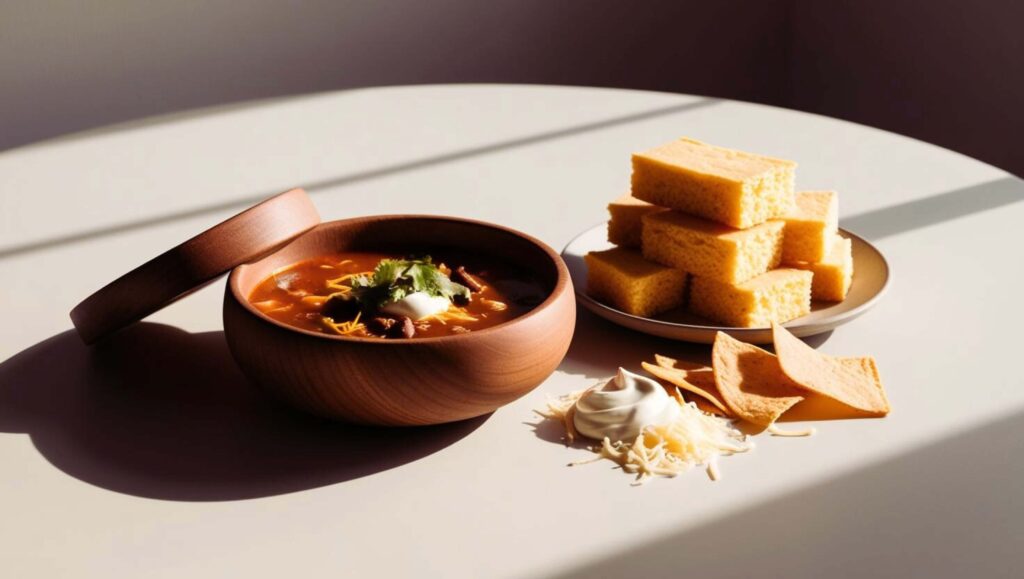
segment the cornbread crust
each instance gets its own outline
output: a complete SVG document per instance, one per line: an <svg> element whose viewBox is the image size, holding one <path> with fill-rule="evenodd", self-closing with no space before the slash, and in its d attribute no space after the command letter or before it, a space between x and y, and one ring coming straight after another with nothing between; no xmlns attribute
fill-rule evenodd
<svg viewBox="0 0 1024 579"><path fill-rule="evenodd" d="M666 266L678 268L698 276L726 283L740 283L759 275L777 266L781 262L784 222L772 221L743 230L734 229L675 211L666 211L643 216L642 241L642 252L645 258Z"/></svg>
<svg viewBox="0 0 1024 579"><path fill-rule="evenodd" d="M641 218L648 213L664 211L667 209L639 200L627 193L609 204L608 209L610 216L608 224L608 241L621 247L640 248L641 244Z"/></svg>
<svg viewBox="0 0 1024 579"><path fill-rule="evenodd" d="M588 270L587 294L618 309L637 316L649 317L683 305L687 280L686 272L645 261L638 251L623 248L614 248L609 250L588 253L585 257Z"/></svg>
<svg viewBox="0 0 1024 579"><path fill-rule="evenodd" d="M637 198L654 204L679 210L736 228L744 229L784 215L790 211L793 205L796 162L709 145L693 139L683 138L632 156L632 193Z"/></svg>
<svg viewBox="0 0 1024 579"><path fill-rule="evenodd" d="M696 314L731 327L768 327L773 322L783 323L806 314L810 312L812 274L808 271L787 268L773 270L740 284L728 284L705 278L693 276L690 283L689 310Z"/></svg>
<svg viewBox="0 0 1024 579"><path fill-rule="evenodd" d="M791 267L806 270L813 273L812 289L812 299L824 301L841 301L845 299L852 284L854 269L851 239L837 237L832 244L831 250L825 259L817 263L811 263L803 262L791 264Z"/></svg>
<svg viewBox="0 0 1024 579"><path fill-rule="evenodd" d="M838 230L838 195L833 191L807 191L796 193L794 208L784 217L785 227L782 258L784 263L803 262L818 262L825 259L831 249Z"/></svg>

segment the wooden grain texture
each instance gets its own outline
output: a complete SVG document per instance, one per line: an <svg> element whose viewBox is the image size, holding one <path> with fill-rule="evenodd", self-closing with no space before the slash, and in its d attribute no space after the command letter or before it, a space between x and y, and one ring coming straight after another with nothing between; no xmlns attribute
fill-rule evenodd
<svg viewBox="0 0 1024 579"><path fill-rule="evenodd" d="M69 314L82 340L90 344L149 315L203 287L234 267L264 256L320 223L319 214L304 190L296 188L270 198L230 218L158 256L110 283L81 302Z"/></svg>
<svg viewBox="0 0 1024 579"><path fill-rule="evenodd" d="M263 260L237 268L229 278L224 305L224 327L232 354L249 379L292 405L319 415L360 423L382 425L421 425L456 421L486 414L522 396L543 382L559 366L572 338L575 319L575 299L567 268L555 252L536 239L503 227L464 219L418 216L378 216L325 223ZM431 338L400 340L335 336L300 330L265 317L247 299L257 284L279 268L319 255L350 250L414 250L430 247L455 249L494 256L529 270L551 291L544 302L529 313L500 325L470 333Z"/></svg>

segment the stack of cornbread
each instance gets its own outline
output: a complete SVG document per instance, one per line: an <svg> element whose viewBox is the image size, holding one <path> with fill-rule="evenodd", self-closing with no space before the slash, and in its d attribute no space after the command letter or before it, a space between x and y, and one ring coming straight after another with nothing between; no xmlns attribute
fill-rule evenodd
<svg viewBox="0 0 1024 579"><path fill-rule="evenodd" d="M626 312L647 318L685 305L695 315L733 327L768 327L773 322L785 322L809 313L812 300L843 301L853 279L852 243L838 235L838 197L834 191L794 191L796 163L724 148L684 138L632 156L632 192L609 204L608 240L619 247L588 254L588 294Z"/></svg>

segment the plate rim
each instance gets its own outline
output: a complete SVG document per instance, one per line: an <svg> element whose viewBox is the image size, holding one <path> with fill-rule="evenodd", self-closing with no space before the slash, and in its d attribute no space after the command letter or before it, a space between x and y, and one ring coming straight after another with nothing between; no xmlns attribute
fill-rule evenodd
<svg viewBox="0 0 1024 579"><path fill-rule="evenodd" d="M804 328L812 329L816 326L831 326L820 331L824 332L855 319L873 307L887 292L892 282L893 270L886 256L873 244L863 237L839 226L838 231L841 235L862 243L877 255L884 269L884 280L878 291L867 300L853 308L821 320L801 323L803 317L781 324L788 329L798 330ZM596 308L608 312L611 317L605 317L615 323L614 316L627 318L637 324L644 325L650 324L662 328L706 333L725 332L737 337L747 334L753 335L771 331L771 327L745 327L711 326L680 323L633 315L600 302L585 293L585 289L574 284L574 292L578 300L589 308ZM600 228L606 227L607 222L603 221L581 231L568 241L560 252L564 262L568 250L581 238ZM803 333L803 335L812 335L819 332Z"/></svg>

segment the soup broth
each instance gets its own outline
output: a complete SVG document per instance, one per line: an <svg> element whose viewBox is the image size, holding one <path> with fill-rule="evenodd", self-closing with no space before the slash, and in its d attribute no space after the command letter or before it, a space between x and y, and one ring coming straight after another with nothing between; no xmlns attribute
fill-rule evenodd
<svg viewBox="0 0 1024 579"><path fill-rule="evenodd" d="M296 328L331 335L403 339L445 336L481 330L521 316L541 303L550 291L531 273L501 261L450 252L432 252L431 257L409 259L398 253L370 252L343 252L310 259L280 270L260 283L250 295L250 302L268 317Z"/></svg>

